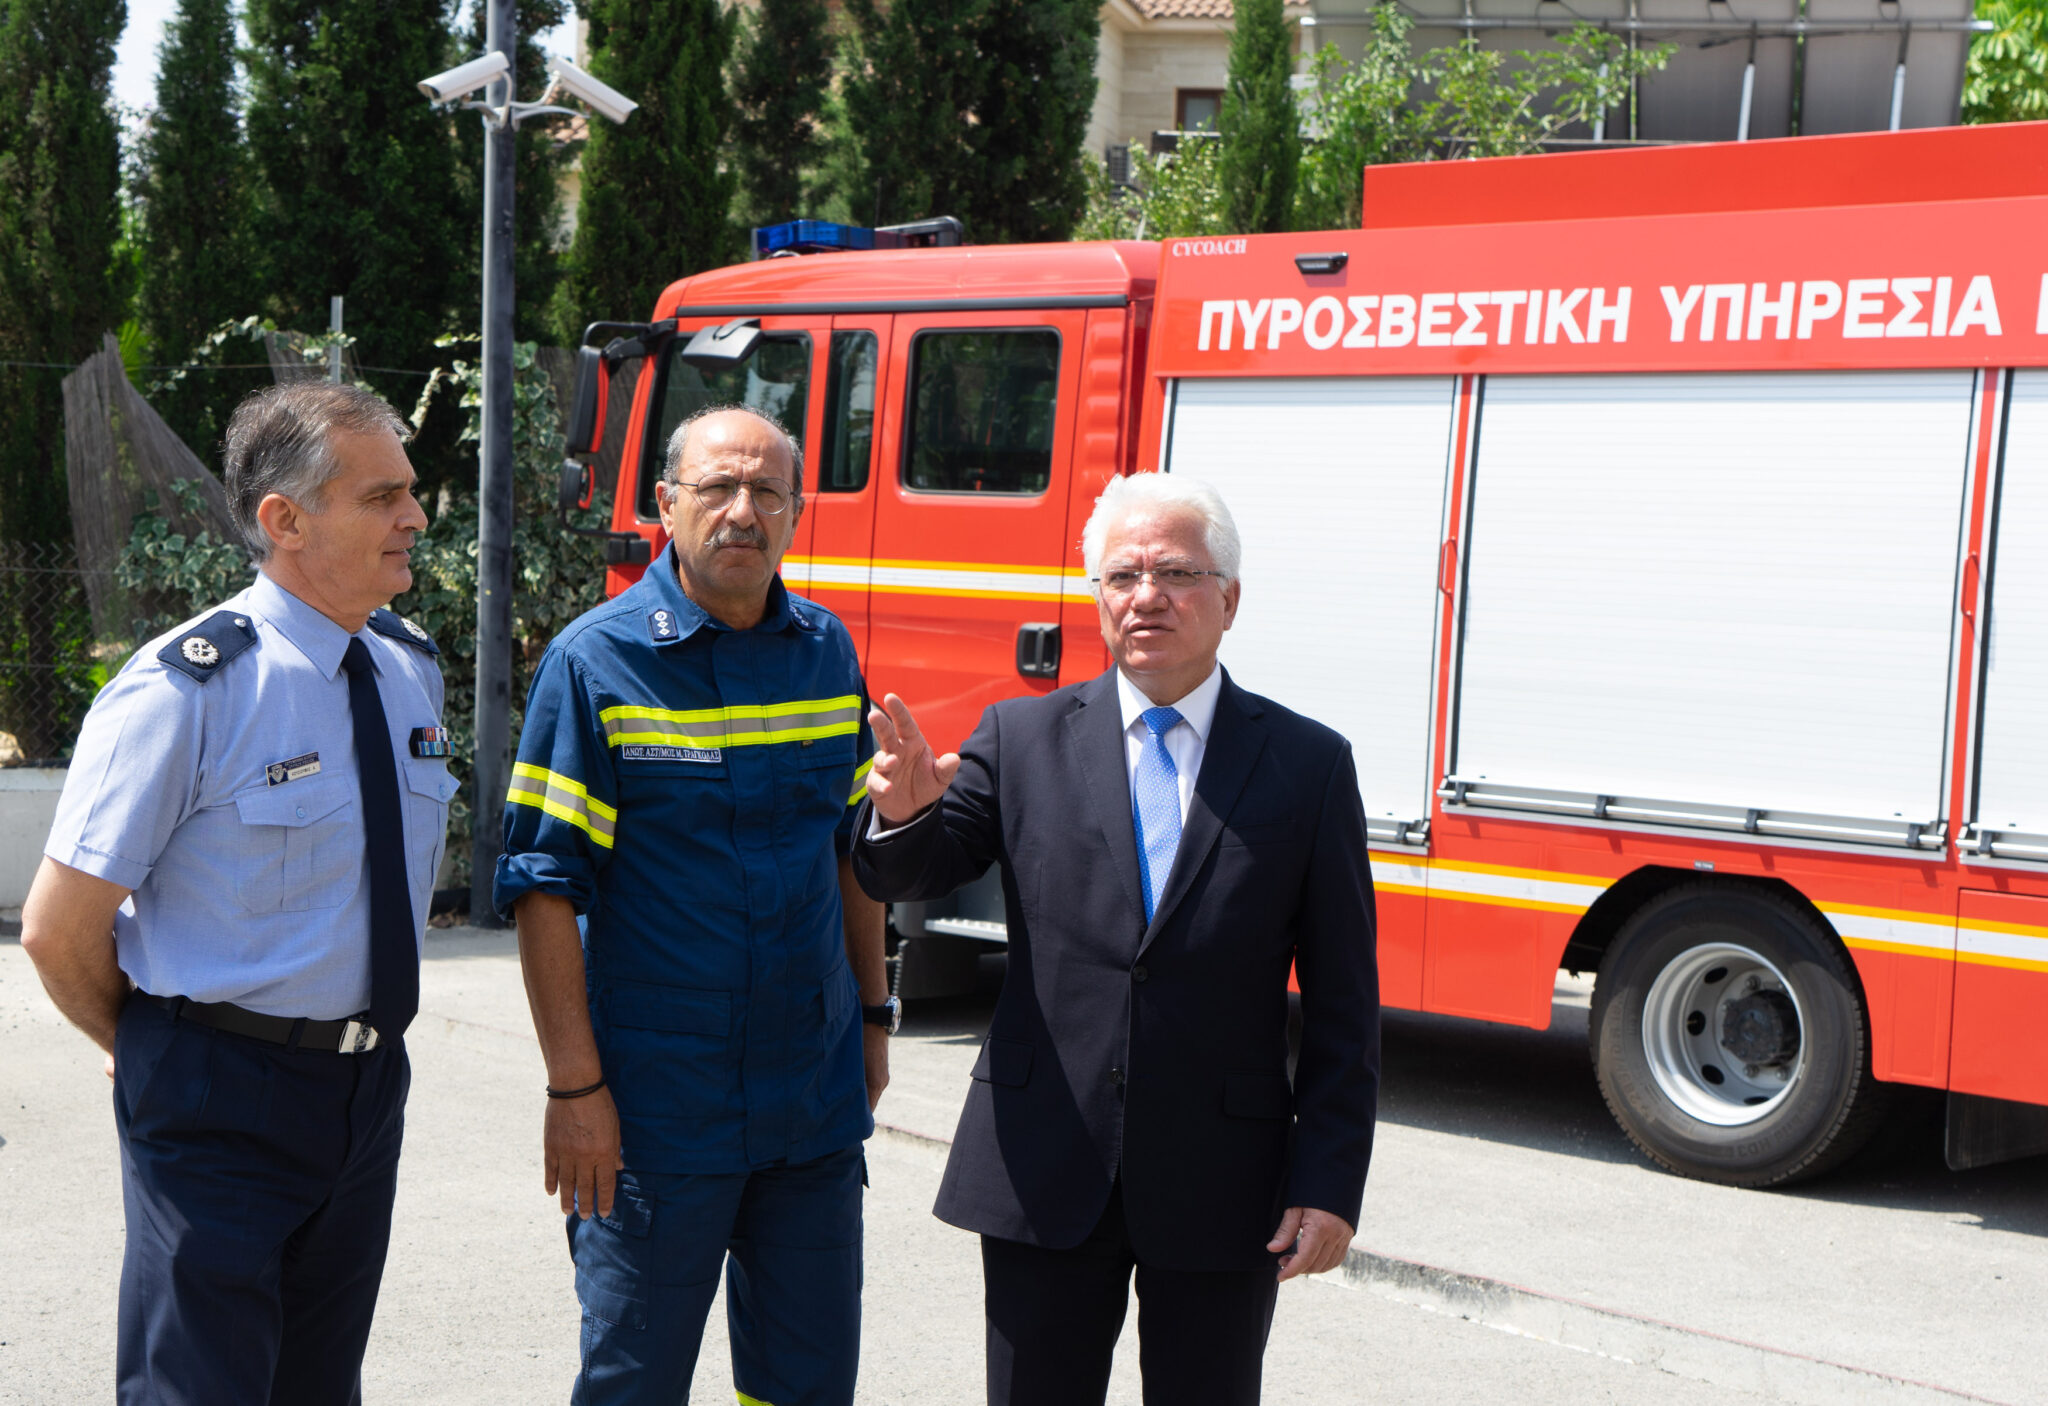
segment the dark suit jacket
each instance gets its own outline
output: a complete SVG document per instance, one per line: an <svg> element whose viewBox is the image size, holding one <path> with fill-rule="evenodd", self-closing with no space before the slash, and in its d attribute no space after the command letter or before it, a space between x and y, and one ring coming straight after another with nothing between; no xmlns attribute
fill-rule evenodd
<svg viewBox="0 0 2048 1406"><path fill-rule="evenodd" d="M1140 1259L1164 1268L1201 1271L1255 1268L1273 1262L1264 1248L1287 1205L1321 1208L1357 1225L1374 1130L1380 1049L1374 911L1364 818L1349 744L1336 732L1235 686L1226 674L1174 864L1151 924L1145 922L1114 670L1086 683L993 705L961 750L961 769L938 807L875 841L867 839L869 802L856 819L855 869L865 891L881 901L932 900L1000 865L1008 917L1009 970L969 1091L935 1210L942 1220L984 1234L1054 1248L1073 1248L1096 1226L1120 1171L1131 1239ZM1304 1029L1295 1082L1287 1079L1289 963L1298 966Z"/></svg>

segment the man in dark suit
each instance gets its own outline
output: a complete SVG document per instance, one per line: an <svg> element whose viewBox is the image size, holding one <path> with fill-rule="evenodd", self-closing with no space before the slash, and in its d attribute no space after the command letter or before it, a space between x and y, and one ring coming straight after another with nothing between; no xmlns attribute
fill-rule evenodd
<svg viewBox="0 0 2048 1406"><path fill-rule="evenodd" d="M853 853L857 877L875 899L937 899L1001 864L1009 934L1009 973L976 1067L936 1207L939 1218L983 1235L989 1398L997 1406L1103 1402L1134 1268L1147 1406L1256 1403L1278 1281L1340 1264L1358 1221L1374 1126L1380 1057L1374 912L1363 812L1349 745L1338 733L1237 687L1216 662L1239 599L1237 530L1215 492L1186 479L1149 474L1115 480L1097 502L1082 544L1115 668L1090 682L992 706L958 755L935 756L899 697L871 715L878 743ZM1289 966L1298 972L1304 1022L1297 1073L1287 1077Z"/></svg>

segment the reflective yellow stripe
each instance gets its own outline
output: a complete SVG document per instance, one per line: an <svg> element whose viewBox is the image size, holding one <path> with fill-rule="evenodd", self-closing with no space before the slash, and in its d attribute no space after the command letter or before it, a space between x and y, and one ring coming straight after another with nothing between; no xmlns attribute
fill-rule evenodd
<svg viewBox="0 0 2048 1406"><path fill-rule="evenodd" d="M857 804L867 793L866 781L874 760L870 758L860 764L856 771L854 779L855 785L847 803L850 806Z"/></svg>
<svg viewBox="0 0 2048 1406"><path fill-rule="evenodd" d="M599 715L610 745L663 743L712 748L808 741L835 736L858 734L861 700L856 694L833 698L764 705L735 705L719 708L683 711L620 704L603 710Z"/></svg>
<svg viewBox="0 0 2048 1406"><path fill-rule="evenodd" d="M609 849L615 844L617 810L591 797L582 785L571 778L525 763L516 763L506 798L508 804L526 805L581 829L599 846Z"/></svg>
<svg viewBox="0 0 2048 1406"><path fill-rule="evenodd" d="M739 1406L773 1406L773 1404L764 1400L736 1390L736 1398Z"/></svg>

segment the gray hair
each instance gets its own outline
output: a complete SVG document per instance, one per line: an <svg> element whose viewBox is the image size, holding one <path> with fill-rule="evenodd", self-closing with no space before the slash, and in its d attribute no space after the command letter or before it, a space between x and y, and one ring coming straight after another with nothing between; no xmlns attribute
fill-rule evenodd
<svg viewBox="0 0 2048 1406"><path fill-rule="evenodd" d="M792 464L792 487L795 498L801 499L803 495L803 455L798 439L773 415L756 407L735 403L719 403L701 407L684 418L671 434L667 444L661 481L672 486L681 485L680 470L690 431L697 422L714 415L730 412L746 413L763 422L781 435L789 452Z"/></svg>
<svg viewBox="0 0 2048 1406"><path fill-rule="evenodd" d="M1203 522L1205 544L1215 569L1228 581L1238 580L1241 561L1241 542L1234 519L1218 493L1209 484L1178 475L1147 472L1113 478L1097 499L1083 532L1082 543L1086 573L1091 580L1100 576L1109 525L1113 519L1133 509L1146 507L1186 512Z"/></svg>
<svg viewBox="0 0 2048 1406"><path fill-rule="evenodd" d="M294 382L265 388L246 397L234 411L224 437L224 478L231 516L258 563L269 559L274 547L258 519L257 508L268 495L279 494L310 511L320 511L327 486L342 470L332 442L339 434L368 435L389 431L403 442L411 437L412 427L383 399L358 387L322 382Z"/></svg>

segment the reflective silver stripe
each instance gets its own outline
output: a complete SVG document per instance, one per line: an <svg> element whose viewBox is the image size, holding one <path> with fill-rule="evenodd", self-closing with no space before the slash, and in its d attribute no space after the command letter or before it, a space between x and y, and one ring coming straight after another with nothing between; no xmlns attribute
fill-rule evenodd
<svg viewBox="0 0 2048 1406"><path fill-rule="evenodd" d="M856 694L837 698L768 705L735 705L727 708L678 711L631 705L615 705L599 713L610 746L633 743L662 743L714 748L807 741L859 732L860 700Z"/></svg>
<svg viewBox="0 0 2048 1406"><path fill-rule="evenodd" d="M589 796L584 787L572 779L531 764L519 763L513 767L514 774L506 797L507 803L530 806L585 831L596 845L609 849L615 844L617 810Z"/></svg>

